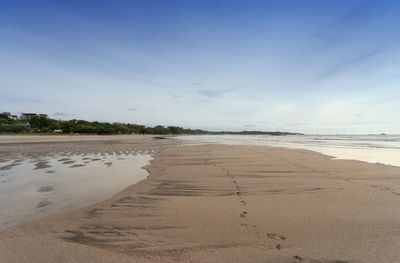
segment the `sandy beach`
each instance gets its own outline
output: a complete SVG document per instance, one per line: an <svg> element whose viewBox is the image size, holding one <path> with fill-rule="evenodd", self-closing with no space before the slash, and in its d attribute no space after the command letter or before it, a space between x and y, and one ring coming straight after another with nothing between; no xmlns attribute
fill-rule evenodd
<svg viewBox="0 0 400 263"><path fill-rule="evenodd" d="M102 202L65 213L41 218L8 228L0 233L0 262L229 262L264 262L279 263L308 262L335 263L398 262L400 258L400 208L400 167L345 160L333 160L329 157L312 151L252 146L206 145L182 145L176 140L165 139L159 140L144 136L50 137L0 137L0 159L7 160L24 156L36 157L48 153L67 152L82 153L111 152L152 151L154 158L146 168L149 173L147 178Z"/></svg>

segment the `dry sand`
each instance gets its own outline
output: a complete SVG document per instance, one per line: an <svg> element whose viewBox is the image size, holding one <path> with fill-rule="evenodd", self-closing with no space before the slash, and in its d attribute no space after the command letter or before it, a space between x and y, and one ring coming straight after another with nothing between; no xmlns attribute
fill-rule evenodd
<svg viewBox="0 0 400 263"><path fill-rule="evenodd" d="M209 145L195 146L178 146L170 140L144 140L144 144L158 149L148 169L150 175L147 179L127 188L110 199L98 204L67 213L40 219L7 229L0 234L0 262L269 262L274 263L287 262L342 263L349 262L400 262L400 176L400 168L354 161L332 160L328 157L309 151L262 147ZM136 145L125 142L117 147L125 149ZM102 144L98 148L109 149ZM26 151L30 146L20 147Z"/></svg>

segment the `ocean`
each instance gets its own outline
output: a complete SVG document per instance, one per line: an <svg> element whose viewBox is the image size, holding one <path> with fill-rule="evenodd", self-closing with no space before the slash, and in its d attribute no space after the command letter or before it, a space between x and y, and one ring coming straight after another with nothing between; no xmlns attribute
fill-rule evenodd
<svg viewBox="0 0 400 263"><path fill-rule="evenodd" d="M176 137L176 138L198 144L217 144L240 145L253 145L275 147L281 147L293 149L303 149L315 151L332 157L336 159L342 159L357 160L372 163L377 163L395 166L400 166L400 135L290 135L282 136L260 135L186 135Z"/></svg>

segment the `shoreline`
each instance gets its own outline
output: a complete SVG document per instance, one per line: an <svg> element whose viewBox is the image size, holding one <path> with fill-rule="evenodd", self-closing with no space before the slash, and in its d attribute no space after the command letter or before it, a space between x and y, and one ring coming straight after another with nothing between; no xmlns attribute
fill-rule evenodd
<svg viewBox="0 0 400 263"><path fill-rule="evenodd" d="M179 138L183 141L188 141L200 144L243 145L273 147L300 150L308 150L316 152L342 160L352 160L361 161L374 164L382 164L400 167L400 143L396 134L392 141L377 140L375 136L369 135L362 136L358 135L351 139L346 136L342 138L338 135L329 137L325 135L317 135L287 136L277 137L273 136L253 135L249 136L243 135L238 136L234 135L200 135L194 136L190 135L186 135Z"/></svg>
<svg viewBox="0 0 400 263"><path fill-rule="evenodd" d="M370 158L364 157L362 158L352 157L345 153L337 154L334 149L345 150L349 151L356 150L363 152L378 150L390 151L397 151L393 149L378 148L376 149L364 148L351 148L340 146L319 146L319 147L308 145L280 145L279 142L276 146L269 144L241 144L225 142L201 141L192 141L180 138L181 137L194 137L211 136L215 137L224 136L233 136L231 135L153 135L145 134L129 135L125 134L121 135L104 135L82 134L74 134L70 135L64 134L53 134L49 135L43 134L18 134L4 135L4 134L0 136L0 145L15 144L21 144L25 143L29 144L40 143L49 143L86 142L99 142L108 140L123 141L128 141L134 139L152 139L156 140L162 138L175 140L178 142L189 145L233 145L254 146L280 148L292 150L305 150L322 154L331 158L334 160L344 160L359 161L374 164L390 166L396 167L400 167L400 160L393 160L390 162L383 162L368 160ZM365 153L366 157L372 153ZM238 136L248 136L246 135L235 135ZM264 136L262 135L251 135L254 136ZM391 155L396 155L395 152Z"/></svg>
<svg viewBox="0 0 400 263"><path fill-rule="evenodd" d="M298 256L302 261L343 262L390 262L395 253L394 246L399 245L397 236L390 232L390 225L378 212L386 211L385 215L392 214L391 221L397 222L400 216L390 205L395 206L400 194L400 189L386 189L392 185L400 186L396 177L400 169L355 161L333 160L326 156L306 150L291 150L274 148L246 146L202 145L201 146L167 147L158 152L145 169L150 173L147 178L100 203L64 214L44 218L7 229L0 234L0 251L7 262L63 262L69 257L80 262L130 262L135 259L141 262L245 262L293 262ZM22 259L19 242L23 242L22 247L29 248L38 243L49 246L57 252L26 250L22 254L35 260L27 261ZM368 244L373 238L382 252L375 255L358 244ZM366 235L358 225L366 220L372 223ZM359 241L341 237L349 235L359 236ZM394 243L383 246L389 235ZM379 207L378 202L388 202L388 207ZM372 256L379 256L379 261L371 261ZM331 227L322 231L328 221ZM341 227L344 222L346 231ZM71 253L80 255L75 257Z"/></svg>

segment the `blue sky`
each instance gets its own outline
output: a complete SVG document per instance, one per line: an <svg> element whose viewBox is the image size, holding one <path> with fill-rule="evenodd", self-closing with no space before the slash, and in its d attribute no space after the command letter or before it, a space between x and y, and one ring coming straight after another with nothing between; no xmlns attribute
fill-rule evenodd
<svg viewBox="0 0 400 263"><path fill-rule="evenodd" d="M311 133L400 133L400 86L400 4L396 1L300 1L220 1L216 0L180 1L122 1L8 1L0 0L0 111L46 113L57 119L80 119L127 122L151 125L175 125L213 130L280 130Z"/></svg>

